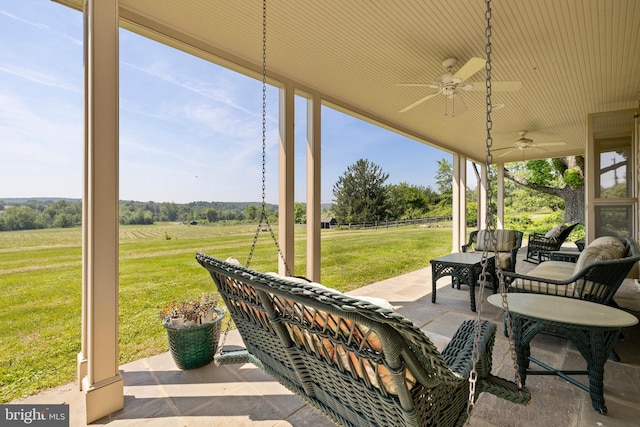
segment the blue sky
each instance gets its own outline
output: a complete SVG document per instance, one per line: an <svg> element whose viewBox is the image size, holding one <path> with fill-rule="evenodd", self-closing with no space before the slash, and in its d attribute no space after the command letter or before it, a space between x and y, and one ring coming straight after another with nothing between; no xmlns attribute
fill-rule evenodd
<svg viewBox="0 0 640 427"><path fill-rule="evenodd" d="M192 201L259 201L261 197L262 95L260 82L120 29L120 200L131 200L184 203ZM0 198L19 197L82 197L83 91L82 14L48 0L1 0L0 5L0 168ZM380 166L389 176L387 183L406 183L435 188L437 161L444 158L451 162L451 155L336 111L324 106L322 128L322 203L331 203L333 183L358 159L364 158ZM277 90L269 86L268 93L266 202L277 202ZM296 99L296 201L305 202L305 102Z"/></svg>

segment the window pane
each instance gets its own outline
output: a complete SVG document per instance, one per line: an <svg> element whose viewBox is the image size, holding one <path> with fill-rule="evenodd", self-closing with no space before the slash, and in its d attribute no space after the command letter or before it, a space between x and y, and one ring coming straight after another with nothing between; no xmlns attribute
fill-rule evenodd
<svg viewBox="0 0 640 427"><path fill-rule="evenodd" d="M630 237L632 228L632 206L601 206L595 208L596 214L596 237L605 236Z"/></svg>
<svg viewBox="0 0 640 427"><path fill-rule="evenodd" d="M624 198L632 196L632 178L630 174L631 169L629 164L631 145L631 137L623 137L621 138L610 138L597 140L597 146L599 153L599 163L600 175L597 198Z"/></svg>

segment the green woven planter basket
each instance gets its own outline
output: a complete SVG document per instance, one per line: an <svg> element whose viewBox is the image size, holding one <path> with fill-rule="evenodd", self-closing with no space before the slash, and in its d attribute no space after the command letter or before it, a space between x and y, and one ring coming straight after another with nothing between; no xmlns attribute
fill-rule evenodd
<svg viewBox="0 0 640 427"><path fill-rule="evenodd" d="M217 349L221 328L221 321L225 314L223 310L216 308L217 317L209 323L191 327L178 327L165 323L163 325L167 331L170 348L172 356L177 366L181 369L192 369L201 367L210 363L213 359Z"/></svg>

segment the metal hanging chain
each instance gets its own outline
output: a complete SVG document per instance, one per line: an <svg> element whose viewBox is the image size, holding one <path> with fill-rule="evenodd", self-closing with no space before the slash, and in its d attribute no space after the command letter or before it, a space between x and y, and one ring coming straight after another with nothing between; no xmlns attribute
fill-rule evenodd
<svg viewBox="0 0 640 427"><path fill-rule="evenodd" d="M247 269L249 267L256 247L258 238L262 228L263 221L267 226L281 259L282 259L288 275L291 275L290 271L267 216L266 209L266 126L267 106L266 102L267 98L266 50L267 21L266 0L263 0L262 23L262 188L261 186L262 193L261 212L260 217L246 264ZM229 332L234 320L230 318L222 335L222 338L216 354L222 355L224 352L224 346ZM215 362L218 365L217 359Z"/></svg>
<svg viewBox="0 0 640 427"><path fill-rule="evenodd" d="M216 355L220 355L224 354L224 348L228 334L232 327L233 321L233 319L230 315L226 326L216 352ZM214 357L214 362L215 366L219 366L220 365L219 361L215 358Z"/></svg>
<svg viewBox="0 0 640 427"><path fill-rule="evenodd" d="M484 300L483 296L486 284L492 279L489 270L489 255L488 248L493 246L494 264L494 270L497 277L493 279L498 281L502 300L502 304L506 319L510 351L514 366L517 387L521 389L522 385L519 373L511 329L511 322L503 273L497 254L497 241L495 233L496 228L491 204L494 196L491 184L491 166L493 162L493 155L491 151L493 144L491 132L493 123L491 118L492 108L492 84L491 80L492 68L492 62L491 58L492 50L491 40L492 32L491 21L492 17L491 0L485 0L486 6L485 18L486 22L485 34L486 38L485 52L487 60L485 65L486 75L486 149L487 153L485 158L488 182L486 188L486 228L487 232L483 236L483 249L481 261L482 270L479 281L480 285L480 302L477 312L477 319L472 354L473 365L469 379L469 396L467 410L469 417L475 402L477 379L477 364L480 357L479 350L481 314Z"/></svg>
<svg viewBox="0 0 640 427"><path fill-rule="evenodd" d="M262 188L262 195L261 212L260 217L246 264L247 269L249 267L256 247L259 235L262 230L262 225L266 224L272 239L275 244L278 253L286 269L287 275L291 275L291 271L287 263L268 218L266 211L266 126L267 106L266 102L267 98L266 94L267 90L266 52L267 46L267 10L266 5L267 1L263 0L262 41Z"/></svg>

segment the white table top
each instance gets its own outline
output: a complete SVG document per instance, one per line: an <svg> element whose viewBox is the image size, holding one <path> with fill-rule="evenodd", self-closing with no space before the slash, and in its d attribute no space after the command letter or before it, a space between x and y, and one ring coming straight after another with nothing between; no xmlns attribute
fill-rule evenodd
<svg viewBox="0 0 640 427"><path fill-rule="evenodd" d="M632 326L638 323L638 319L625 311L601 304L575 299L549 295L525 293L508 293L507 298L510 312L534 318L575 325L614 328L619 328ZM502 309L502 294L495 294L488 297L487 302Z"/></svg>

